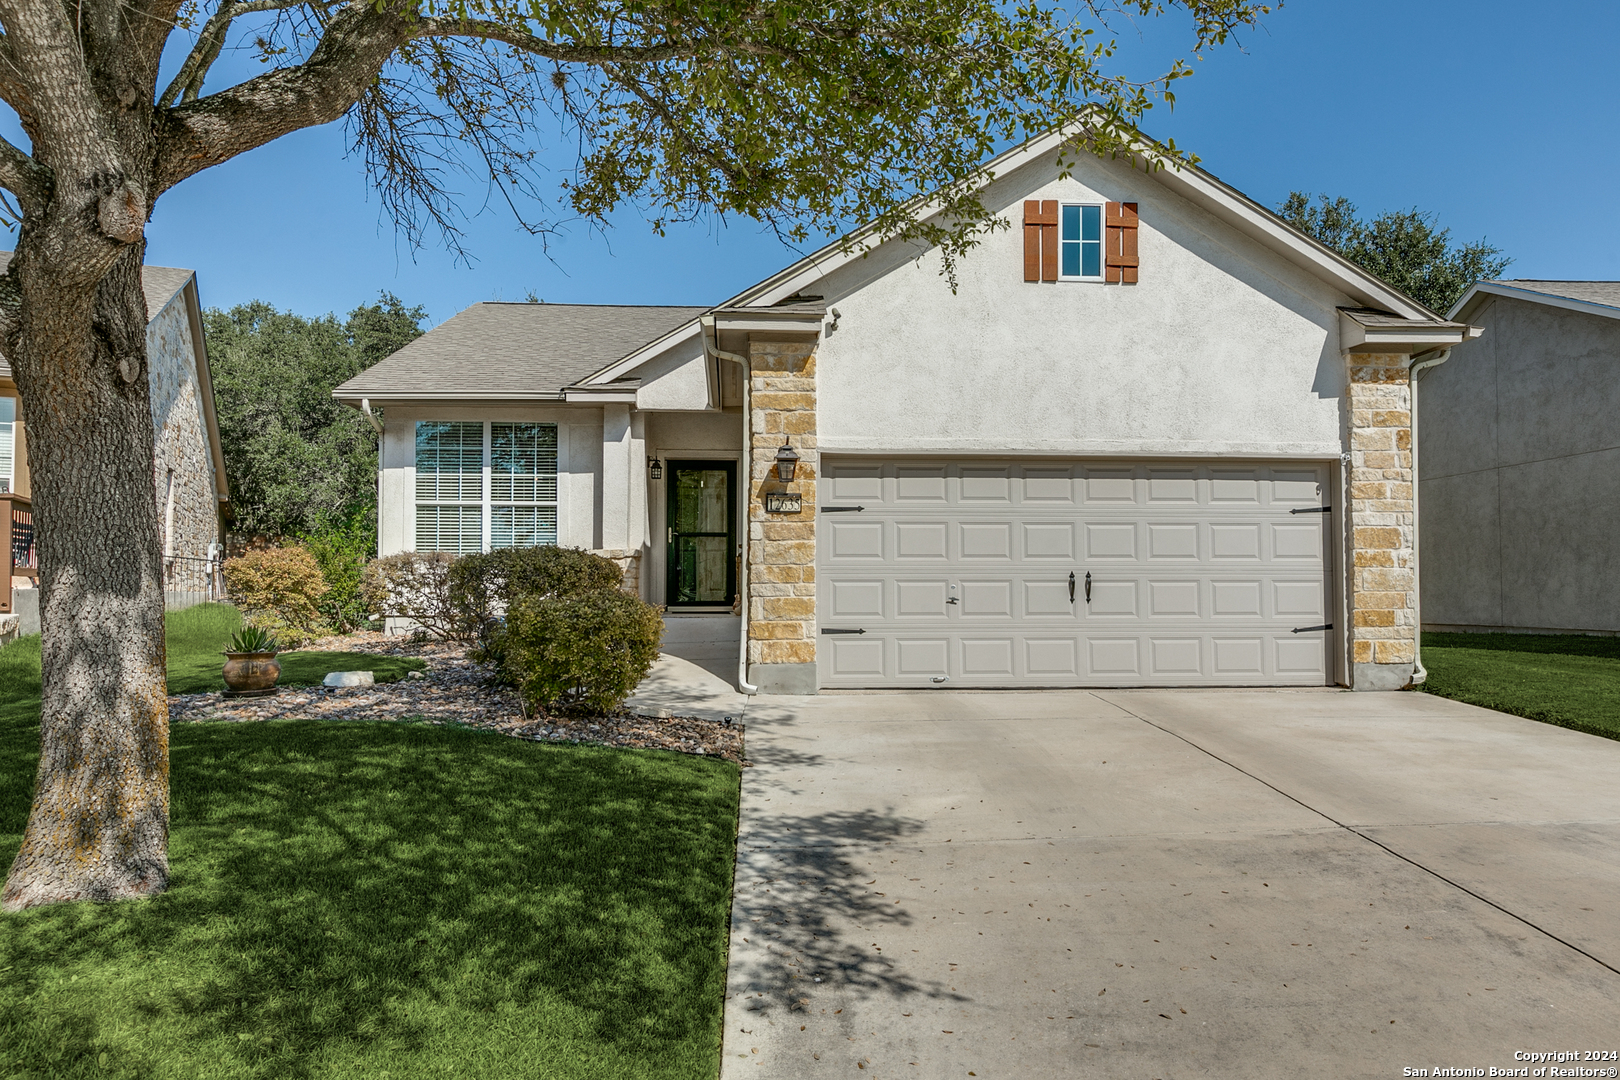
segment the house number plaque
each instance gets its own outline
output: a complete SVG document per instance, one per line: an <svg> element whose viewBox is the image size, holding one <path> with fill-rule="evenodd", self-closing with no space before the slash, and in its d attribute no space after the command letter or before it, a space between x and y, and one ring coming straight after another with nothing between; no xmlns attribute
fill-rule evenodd
<svg viewBox="0 0 1620 1080"><path fill-rule="evenodd" d="M802 513L802 497L800 493L769 492L764 495L766 513Z"/></svg>

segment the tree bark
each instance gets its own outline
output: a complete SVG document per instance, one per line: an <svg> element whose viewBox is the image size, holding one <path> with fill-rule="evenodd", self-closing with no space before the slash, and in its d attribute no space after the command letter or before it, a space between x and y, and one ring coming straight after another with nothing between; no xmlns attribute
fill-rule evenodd
<svg viewBox="0 0 1620 1080"><path fill-rule="evenodd" d="M40 760L30 818L0 902L9 910L68 900L109 900L156 893L166 887L169 761L160 546L152 466L154 446L146 365L146 312L140 277L144 243L129 245L97 287L63 288L46 267L24 265L19 276L24 294L18 329L6 343L29 427L37 549L41 568L43 684Z"/></svg>

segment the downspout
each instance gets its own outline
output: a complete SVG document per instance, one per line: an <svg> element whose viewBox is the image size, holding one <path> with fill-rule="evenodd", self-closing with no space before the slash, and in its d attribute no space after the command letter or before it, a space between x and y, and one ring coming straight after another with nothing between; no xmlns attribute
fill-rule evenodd
<svg viewBox="0 0 1620 1080"><path fill-rule="evenodd" d="M372 411L369 404L369 399L362 398L360 407L362 412L379 435L383 434L384 428L382 424Z"/></svg>
<svg viewBox="0 0 1620 1080"><path fill-rule="evenodd" d="M739 562L738 587L741 612L740 649L737 683L739 690L746 695L756 695L760 689L747 681L747 657L749 640L748 547L751 520L750 509L752 485L751 460L751 374L747 358L718 349L718 333L713 316L703 316L700 321L704 346L707 354L715 358L735 362L741 366L743 432L740 480L743 486L744 521L739 532ZM711 343L710 333L715 336Z"/></svg>
<svg viewBox="0 0 1620 1080"><path fill-rule="evenodd" d="M1412 477L1414 568L1414 667L1412 686L1416 688L1426 682L1428 674L1421 661L1421 639L1422 633L1420 576L1421 572L1421 559L1418 533L1420 518L1418 503L1419 499L1418 377L1421 372L1444 363L1450 357L1451 349L1445 348L1433 354L1421 354L1431 358L1414 361L1409 371Z"/></svg>

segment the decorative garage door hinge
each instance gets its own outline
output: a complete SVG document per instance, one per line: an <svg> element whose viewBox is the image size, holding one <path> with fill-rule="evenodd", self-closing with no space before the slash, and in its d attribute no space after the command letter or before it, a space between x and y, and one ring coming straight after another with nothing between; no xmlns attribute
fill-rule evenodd
<svg viewBox="0 0 1620 1080"><path fill-rule="evenodd" d="M826 506L821 508L822 513L855 512L861 512L865 510L864 506Z"/></svg>
<svg viewBox="0 0 1620 1080"><path fill-rule="evenodd" d="M863 629L821 628L821 635L862 635L867 632Z"/></svg>
<svg viewBox="0 0 1620 1080"><path fill-rule="evenodd" d="M1323 513L1327 513L1331 512L1331 506L1320 506L1322 507L1300 508L1294 508L1289 511L1290 514Z"/></svg>
<svg viewBox="0 0 1620 1080"><path fill-rule="evenodd" d="M1333 624L1329 623L1321 625L1295 628L1290 632L1296 634L1308 632L1333 630Z"/></svg>

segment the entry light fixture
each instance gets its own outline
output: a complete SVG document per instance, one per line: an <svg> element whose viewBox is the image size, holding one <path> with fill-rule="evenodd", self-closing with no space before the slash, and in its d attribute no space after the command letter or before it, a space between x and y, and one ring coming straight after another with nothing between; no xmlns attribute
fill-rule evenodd
<svg viewBox="0 0 1620 1080"><path fill-rule="evenodd" d="M789 440L785 438L784 444L777 452L775 456L775 466L778 480L785 483L793 480L800 455L792 449Z"/></svg>
<svg viewBox="0 0 1620 1080"><path fill-rule="evenodd" d="M649 475L652 480L658 481L663 479L663 463L656 456L649 460Z"/></svg>

